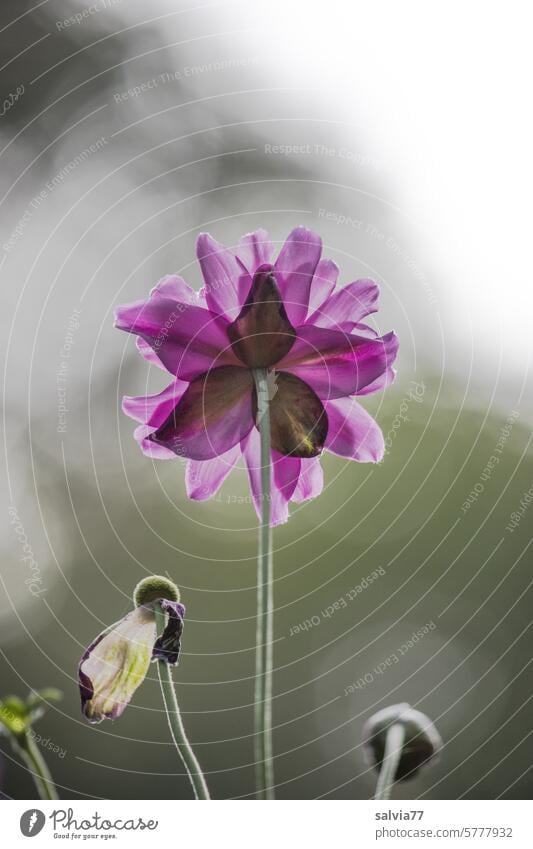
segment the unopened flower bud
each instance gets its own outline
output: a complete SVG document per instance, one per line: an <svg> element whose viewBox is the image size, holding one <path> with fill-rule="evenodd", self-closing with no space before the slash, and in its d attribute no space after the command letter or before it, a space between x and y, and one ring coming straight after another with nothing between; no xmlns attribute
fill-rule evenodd
<svg viewBox="0 0 533 849"><path fill-rule="evenodd" d="M83 715L92 723L119 717L146 676L151 661L158 661L171 665L178 665L185 608L179 601L179 590L173 582L163 576L150 576L139 582L133 593L135 609L99 635L84 652L79 665L78 674ZM165 622L162 632L158 635L156 616L158 610Z"/></svg>
<svg viewBox="0 0 533 849"><path fill-rule="evenodd" d="M394 780L404 780L413 776L417 771L434 757L442 746L442 740L435 726L425 714L412 708L409 704L404 703L388 707L378 712L368 719L363 728L363 743L366 755L370 763L379 769L383 761L388 731L394 726L399 725L403 730L402 750L397 767Z"/></svg>

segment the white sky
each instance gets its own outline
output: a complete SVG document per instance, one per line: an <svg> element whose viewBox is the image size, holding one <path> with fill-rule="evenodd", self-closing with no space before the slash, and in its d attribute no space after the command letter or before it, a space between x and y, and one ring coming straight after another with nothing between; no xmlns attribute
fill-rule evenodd
<svg viewBox="0 0 533 849"><path fill-rule="evenodd" d="M533 193L531 83L533 76L531 10L525 2L505 6L492 2L338 2L291 2L276 0L267 4L249 3L226 7L234 16L231 26L263 26L265 34L261 49L275 55L280 79L285 85L319 85L329 109L333 103L340 120L353 121L356 115L378 160L386 163L396 197L410 217L416 236L439 271L449 279L457 311L470 310L476 346L485 346L488 359L497 357L501 338L504 366L516 373L523 369L531 347L530 325L533 309L531 274L531 200Z"/></svg>

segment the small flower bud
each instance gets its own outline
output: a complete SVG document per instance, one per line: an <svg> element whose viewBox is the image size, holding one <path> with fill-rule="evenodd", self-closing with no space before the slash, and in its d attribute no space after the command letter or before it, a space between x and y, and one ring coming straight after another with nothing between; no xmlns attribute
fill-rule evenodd
<svg viewBox="0 0 533 849"><path fill-rule="evenodd" d="M135 608L95 638L83 654L78 667L78 677L83 715L92 723L97 723L105 719L115 719L121 715L137 689L145 678L151 662L156 661L174 666L178 664L185 611L184 605L179 602L179 590L169 579L159 576L151 576L142 580L134 590ZM162 618L164 623L158 637L157 618Z"/></svg>
<svg viewBox="0 0 533 849"><path fill-rule="evenodd" d="M180 594L178 587L169 579L163 576L156 575L152 575L141 580L137 585L134 591L133 599L136 607L148 604L158 599L164 599L175 602L179 602Z"/></svg>
<svg viewBox="0 0 533 849"><path fill-rule="evenodd" d="M414 709L407 702L388 707L378 712L369 718L363 728L363 743L366 755L370 763L379 769L383 761L388 730L394 725L401 725L403 729L403 739L402 750L395 776L395 780L404 780L411 777L424 765L435 756L442 746L442 740L435 726L426 715Z"/></svg>

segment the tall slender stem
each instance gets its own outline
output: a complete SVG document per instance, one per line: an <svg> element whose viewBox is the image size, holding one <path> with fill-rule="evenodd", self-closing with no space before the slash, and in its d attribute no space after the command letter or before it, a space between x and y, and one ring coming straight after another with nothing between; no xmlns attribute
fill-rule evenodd
<svg viewBox="0 0 533 849"><path fill-rule="evenodd" d="M396 723L391 725L388 730L385 745L385 749L377 784L375 796L375 800L386 800L390 798L391 790L395 780L396 774L401 757L404 740L404 727L400 724Z"/></svg>
<svg viewBox="0 0 533 849"><path fill-rule="evenodd" d="M187 738L176 696L172 676L171 666L167 663L160 660L157 664L159 680L168 723L173 741L185 767L197 800L209 800L210 796L206 782L197 759ZM156 622L158 635L164 629L165 615L160 609L156 609Z"/></svg>
<svg viewBox="0 0 533 849"><path fill-rule="evenodd" d="M33 778L40 799L47 800L54 800L58 799L56 788L50 772L42 755L33 739L26 732L23 737L19 738L17 742L21 754Z"/></svg>
<svg viewBox="0 0 533 849"><path fill-rule="evenodd" d="M273 584L272 539L270 524L270 501L271 447L268 378L266 369L258 369L253 371L257 396L257 423L260 435L261 455L261 521L259 529L259 542L257 576L257 618L256 641L255 704L255 743L256 789L258 799L274 799L274 780L272 744L272 680L273 658L272 648L273 634Z"/></svg>

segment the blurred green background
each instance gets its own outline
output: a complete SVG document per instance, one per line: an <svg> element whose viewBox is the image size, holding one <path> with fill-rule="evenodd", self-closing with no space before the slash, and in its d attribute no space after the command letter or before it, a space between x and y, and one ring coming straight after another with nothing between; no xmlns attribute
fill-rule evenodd
<svg viewBox="0 0 533 849"><path fill-rule="evenodd" d="M401 339L397 381L385 394L363 400L391 442L385 460L374 468L324 456L326 488L319 499L293 509L289 523L275 530L275 610L274 741L278 798L369 798L376 783L361 750L361 726L374 711L405 700L431 716L446 744L438 762L395 790L396 798L525 798L531 793L531 505L515 528L506 528L533 482L530 387L517 363L493 365L464 315L454 309L447 281L410 230L387 179L366 157L364 135L321 119L325 107L304 94L261 92L267 72L245 40L225 34L220 20L208 46L197 43L205 24L192 15L140 27L142 7L103 13L59 33L55 19L67 17L66 4L58 13L44 6L9 27L3 46L8 60L42 36L42 45L9 64L2 83L6 94L24 79L28 93L2 120L6 140L21 137L3 156L2 188L10 192L2 227L3 245L45 184L99 136L106 144L59 181L4 258L3 353L5 360L4 534L2 541L0 696L53 686L66 694L35 729L64 755L42 748L63 798L188 798L190 790L170 741L153 669L119 722L90 727L80 717L75 667L84 648L100 630L129 611L132 588L146 573L166 573L179 584L187 611L182 658L175 675L184 721L215 798L245 797L253 794L253 696L256 524L244 470L234 471L215 500L202 504L187 502L181 461L154 463L141 455L132 437L133 423L120 412L120 397L157 390L166 380L137 357L133 339L112 328L112 306L144 296L159 277L176 270L198 288L201 280L194 261L194 237L203 228L231 246L246 231L264 225L278 244L297 223L317 228L345 280L374 276L382 286L382 308L376 317L381 333L394 327ZM4 739L0 738L1 788L6 797L33 798L33 784ZM267 156L265 143L351 145L356 159ZM66 430L58 433L58 373L74 309L81 310L68 357ZM37 563L38 597L33 596L9 508L14 509ZM182 77L118 102L114 95L178 68ZM344 606L335 603L377 570L379 576ZM187 76L184 68L231 60L233 65ZM4 3L2 24L10 23L27 3ZM428 632L412 644L407 643L418 629ZM462 509L475 486L478 497Z"/></svg>
<svg viewBox="0 0 533 849"><path fill-rule="evenodd" d="M466 515L461 508L497 444L506 417L458 407L460 402L428 376L423 403L412 403L385 461L377 467L350 464L329 456L324 461L327 485L322 497L295 510L288 524L275 530L275 623L274 734L278 791L280 798L364 798L372 794L373 778L365 764L360 745L361 724L374 711L390 703L409 701L434 719L446 743L439 762L396 790L398 797L469 798L521 798L528 793L530 661L530 564L528 515L512 533L504 529L533 478L533 460L524 456L530 434L516 422L492 479ZM153 671L120 721L89 728L80 718L74 675L80 652L101 627L126 613L133 585L150 570L169 574L180 585L187 612L183 655L175 676L185 722L216 799L250 794L253 780L252 717L256 531L244 470L232 473L215 502L196 504L185 501L181 463L158 464L161 489L153 485L150 461L137 456L135 444L123 443L126 474L97 463L98 481L69 474L68 492L60 470L48 467L43 504L70 533L63 543L62 563L51 565L48 582L66 561L68 568L10 629L2 680L4 692L54 685L65 691L65 701L42 720L37 730L67 752L65 757L49 754L47 759L65 796L90 795L131 798L188 796L188 787L169 741ZM32 784L22 769L6 758L4 788L15 796L32 797ZM378 419L386 433L409 389L399 380L380 406ZM379 568L378 578L332 614L331 606ZM429 632L407 649L412 633L430 624ZM347 696L344 690L362 678L365 683ZM296 628L308 619L315 624L305 632Z"/></svg>

